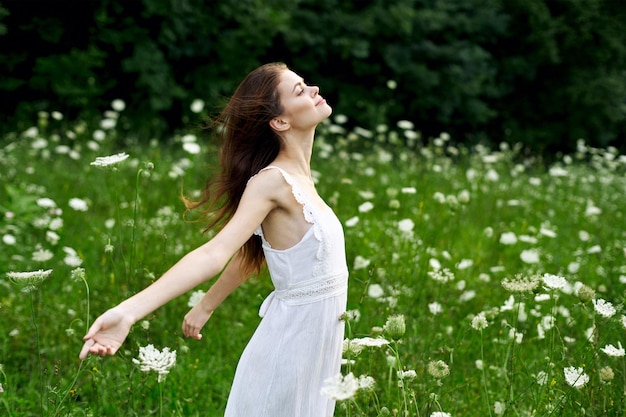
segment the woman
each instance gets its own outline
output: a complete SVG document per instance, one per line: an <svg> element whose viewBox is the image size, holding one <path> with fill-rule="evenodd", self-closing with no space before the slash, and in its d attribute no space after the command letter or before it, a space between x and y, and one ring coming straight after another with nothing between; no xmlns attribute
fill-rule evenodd
<svg viewBox="0 0 626 417"><path fill-rule="evenodd" d="M208 183L202 200L190 208L207 205L206 212L216 214L209 227L224 225L214 238L185 256L152 285L106 312L95 321L85 336L80 358L84 359L89 354L112 355L119 349L133 324L163 304L219 274L219 277L200 302L183 319L182 332L187 337L201 339L201 329L221 302L252 273L257 272L266 261L275 289L262 304L260 314L263 318L240 359L225 412L225 417L327 417L333 415L334 402L320 393L323 381L339 372L344 328L340 316L345 312L348 273L346 265L343 231L340 223L332 211L317 194L311 174L310 162L316 126L331 115L332 109L320 95L318 87L306 85L302 78L282 64L263 65L251 72L242 82L217 120L216 130L223 141L220 174L216 181Z"/></svg>

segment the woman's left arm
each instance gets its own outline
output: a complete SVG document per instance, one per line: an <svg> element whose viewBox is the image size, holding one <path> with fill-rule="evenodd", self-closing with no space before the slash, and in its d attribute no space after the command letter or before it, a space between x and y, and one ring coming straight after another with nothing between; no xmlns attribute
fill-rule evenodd
<svg viewBox="0 0 626 417"><path fill-rule="evenodd" d="M182 330L185 337L191 337L198 340L202 338L201 330L217 307L242 283L247 279L246 275L242 273L242 266L243 256L240 250L229 263L216 281L205 294L201 301L186 314L183 321Z"/></svg>

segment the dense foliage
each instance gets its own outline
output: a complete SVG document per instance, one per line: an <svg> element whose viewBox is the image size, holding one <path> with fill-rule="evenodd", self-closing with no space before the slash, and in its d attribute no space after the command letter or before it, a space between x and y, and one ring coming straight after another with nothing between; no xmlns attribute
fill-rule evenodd
<svg viewBox="0 0 626 417"><path fill-rule="evenodd" d="M618 145L626 133L626 2L607 0L381 0L359 1L335 0L227 0L206 2L201 0L87 1L40 2L2 0L0 8L0 67L1 121L8 131L24 128L36 110L57 110L72 118L87 118L99 113L112 99L121 98L129 104L129 117L143 121L143 134L158 135L198 121L190 116L189 104L199 97L211 107L219 102L249 70L263 62L281 59L323 90L337 110L361 126L372 129L377 123L405 119L413 121L425 137L434 137L445 130L456 142L498 141L521 142L540 150L573 149L579 137L596 146Z"/></svg>

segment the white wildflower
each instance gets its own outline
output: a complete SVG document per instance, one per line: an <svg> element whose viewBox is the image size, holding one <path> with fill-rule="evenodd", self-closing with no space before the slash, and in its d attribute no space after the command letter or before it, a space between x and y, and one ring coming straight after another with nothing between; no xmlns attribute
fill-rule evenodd
<svg viewBox="0 0 626 417"><path fill-rule="evenodd" d="M90 163L90 165L98 167L107 167L116 165L122 162L127 159L129 155L123 152L114 155L102 157L96 157L96 160Z"/></svg>
<svg viewBox="0 0 626 417"><path fill-rule="evenodd" d="M595 311L602 316L606 318L610 318L616 313L616 309L611 303L603 299L596 299L592 300L594 307Z"/></svg>
<svg viewBox="0 0 626 417"><path fill-rule="evenodd" d="M364 338L360 338L350 339L350 343L357 346L368 347L380 347L388 345L390 343L387 339L382 338L362 337Z"/></svg>
<svg viewBox="0 0 626 417"><path fill-rule="evenodd" d="M411 233L414 227L415 226L413 221L412 220L407 218L407 219L400 220L398 223L399 230L405 233Z"/></svg>
<svg viewBox="0 0 626 417"><path fill-rule="evenodd" d="M357 223L358 225L359 220L358 216L355 216L350 218L345 221L345 226L348 227L352 227L356 226Z"/></svg>
<svg viewBox="0 0 626 417"><path fill-rule="evenodd" d="M342 347L342 353L344 356L347 352L350 356L355 356L359 355L364 348L365 346L362 345L357 342L353 339L349 339L345 338L343 342Z"/></svg>
<svg viewBox="0 0 626 417"><path fill-rule="evenodd" d="M402 129L406 130L410 130L414 129L414 123L408 120L400 120L397 122L397 126Z"/></svg>
<svg viewBox="0 0 626 417"><path fill-rule="evenodd" d="M93 132L92 137L96 142L96 143L99 142L103 141L106 137L106 133L102 130L98 129Z"/></svg>
<svg viewBox="0 0 626 417"><path fill-rule="evenodd" d="M473 261L470 259L463 259L456 264L456 268L459 270L462 270L470 268L472 265L473 267Z"/></svg>
<svg viewBox="0 0 626 417"><path fill-rule="evenodd" d="M441 411L437 411L430 414L430 417L451 417L453 416L449 413Z"/></svg>
<svg viewBox="0 0 626 417"><path fill-rule="evenodd" d="M339 114L334 117L334 121L338 124L344 124L348 121L348 117L346 115L342 114Z"/></svg>
<svg viewBox="0 0 626 417"><path fill-rule="evenodd" d="M585 373L581 367L576 368L571 366L564 368L564 375L567 383L571 386L577 388L583 387L589 380L589 376Z"/></svg>
<svg viewBox="0 0 626 417"><path fill-rule="evenodd" d="M556 275L548 274L544 274L542 278L543 281L545 285L546 286L552 289L558 289L562 288L566 285L567 281L562 277Z"/></svg>
<svg viewBox="0 0 626 417"><path fill-rule="evenodd" d="M482 312L475 316L474 316L471 322L471 327L475 329L480 331L488 327L489 325L484 312Z"/></svg>
<svg viewBox="0 0 626 417"><path fill-rule="evenodd" d="M372 203L373 202L367 201L358 206L358 210L359 212L364 213L371 211L374 207L374 204Z"/></svg>
<svg viewBox="0 0 626 417"><path fill-rule="evenodd" d="M363 257L359 255L357 255L354 260L353 270L354 269L355 270L367 268L368 265L369 267L370 261L370 260Z"/></svg>
<svg viewBox="0 0 626 417"><path fill-rule="evenodd" d="M324 385L321 389L322 394L336 401L341 401L353 398L359 388L359 382L351 372L345 376L338 374L325 380Z"/></svg>
<svg viewBox="0 0 626 417"><path fill-rule="evenodd" d="M190 154L198 154L202 151L200 145L194 142L184 142L182 146L185 151Z"/></svg>
<svg viewBox="0 0 626 417"><path fill-rule="evenodd" d="M64 259L64 263L68 266L75 268L81 265L83 261L82 260L74 249L70 247L63 247L63 251L67 254L66 255Z"/></svg>
<svg viewBox="0 0 626 417"><path fill-rule="evenodd" d="M589 203L585 211L585 216L593 216L600 215L602 212L603 211L599 208L593 205L593 203Z"/></svg>
<svg viewBox="0 0 626 417"><path fill-rule="evenodd" d="M354 322L358 322L359 321L361 317L361 313L360 310L356 309L352 309L354 310L348 310L345 312L345 316L347 320Z"/></svg>
<svg viewBox="0 0 626 417"><path fill-rule="evenodd" d="M15 236L11 234L5 234L4 236L3 234L2 240L4 244L11 246L16 244L17 240Z"/></svg>
<svg viewBox="0 0 626 417"><path fill-rule="evenodd" d="M139 352L139 358L133 358L132 361L140 367L141 371L146 372L155 371L158 375L158 382L162 382L172 366L174 366L176 359L176 351L172 351L166 346L161 352L151 344L144 347L140 347Z"/></svg>
<svg viewBox="0 0 626 417"><path fill-rule="evenodd" d="M541 371L537 374L536 379L538 385L543 386L548 382L548 375L545 371Z"/></svg>
<svg viewBox="0 0 626 417"><path fill-rule="evenodd" d="M438 282L445 283L454 280L455 276L454 275L448 268L444 268L444 269L433 271L429 271L427 274L434 280Z"/></svg>
<svg viewBox="0 0 626 417"><path fill-rule="evenodd" d="M62 228L63 226L63 219L59 217L52 219L48 225L48 228L51 230L58 230Z"/></svg>
<svg viewBox="0 0 626 417"><path fill-rule="evenodd" d="M193 308L194 307L201 301L205 294L205 291L200 290L196 290L198 291L195 291L191 294L187 304L189 308Z"/></svg>
<svg viewBox="0 0 626 417"><path fill-rule="evenodd" d="M125 102L123 100L119 99L116 99L112 101L111 105L112 109L118 112L121 112L125 110L126 106Z"/></svg>
<svg viewBox="0 0 626 417"><path fill-rule="evenodd" d="M109 117L110 118L105 118L100 121L100 128L106 130L110 130L115 128L117 124L117 120L115 118Z"/></svg>
<svg viewBox="0 0 626 417"><path fill-rule="evenodd" d="M601 253L602 251L602 247L599 245L595 245L587 249L587 253L590 254Z"/></svg>
<svg viewBox="0 0 626 417"><path fill-rule="evenodd" d="M611 367L607 366L604 367L600 369L598 374L601 382L606 384L613 380L615 376L614 372Z"/></svg>
<svg viewBox="0 0 626 417"><path fill-rule="evenodd" d="M86 201L79 198L71 198L68 203L69 206L76 211L83 211L83 212L88 210L88 205Z"/></svg>
<svg viewBox="0 0 626 417"><path fill-rule="evenodd" d="M507 311L512 311L514 307L515 301L515 299L513 295L510 295L509 297L500 308L501 313L502 312Z"/></svg>
<svg viewBox="0 0 626 417"><path fill-rule="evenodd" d="M528 264L531 264L538 263L540 259L539 256L539 251L536 249L528 249L530 250L525 250L521 252L520 257L520 259L524 262Z"/></svg>
<svg viewBox="0 0 626 417"><path fill-rule="evenodd" d="M432 302L434 303L429 303L428 306L429 310L432 315L436 315L441 313L443 312L443 308L441 304L437 302Z"/></svg>
<svg viewBox="0 0 626 417"><path fill-rule="evenodd" d="M46 262L53 258L53 254L50 250L46 249L39 249L32 253L32 260L36 262Z"/></svg>
<svg viewBox="0 0 626 417"><path fill-rule="evenodd" d="M557 237L557 233L554 231L550 229L542 227L539 232L542 235L550 238L554 238Z"/></svg>
<svg viewBox="0 0 626 417"><path fill-rule="evenodd" d="M441 360L433 361L428 363L428 373L432 376L436 378L442 378L447 377L450 373L449 366L445 362Z"/></svg>
<svg viewBox="0 0 626 417"><path fill-rule="evenodd" d="M204 109L205 104L203 100L199 99L194 99L196 100L193 100L190 106L190 108L192 112L197 114L203 111Z"/></svg>
<svg viewBox="0 0 626 417"><path fill-rule="evenodd" d="M561 167L555 166L556 167L551 167L549 170L549 175L553 177L563 177L568 175L568 171Z"/></svg>
<svg viewBox="0 0 626 417"><path fill-rule="evenodd" d="M70 277L72 281L76 282L85 281L86 273L85 274L85 269L79 267L74 269L70 272Z"/></svg>
<svg viewBox="0 0 626 417"><path fill-rule="evenodd" d="M511 232L506 232L501 235L500 238L499 242L502 244L507 245L512 245L516 243L517 243L517 237L515 233Z"/></svg>
<svg viewBox="0 0 626 417"><path fill-rule="evenodd" d="M56 206L56 204L52 199L48 198L38 198L36 202L39 207L44 208L55 208Z"/></svg>
<svg viewBox="0 0 626 417"><path fill-rule="evenodd" d="M368 296L372 298L379 298L383 296L384 295L384 291L382 287L378 284L371 284L368 288Z"/></svg>
<svg viewBox="0 0 626 417"><path fill-rule="evenodd" d="M406 331L406 325L405 316L401 314L397 315L393 315L388 317L386 322L383 327L383 331L391 338L395 340L399 339L403 336Z"/></svg>
<svg viewBox="0 0 626 417"><path fill-rule="evenodd" d="M22 292L30 292L36 289L37 286L47 278L49 277L52 272L52 269L45 270L39 269L41 270L26 272L7 272L6 275L9 280L15 284L22 287Z"/></svg>
<svg viewBox="0 0 626 417"><path fill-rule="evenodd" d="M626 352L624 348L622 347L621 342L618 342L618 347L615 347L615 346L611 344L607 345L603 348L601 348L602 351L609 356L616 357L621 357L625 356Z"/></svg>
<svg viewBox="0 0 626 417"><path fill-rule="evenodd" d="M415 370L408 370L404 371L400 370L401 371L397 371L397 375L398 379L403 380L409 380L414 379L418 376Z"/></svg>
<svg viewBox="0 0 626 417"><path fill-rule="evenodd" d="M358 385L360 390L364 390L366 391L373 390L375 385L375 381L373 377L365 375L361 375L358 379Z"/></svg>

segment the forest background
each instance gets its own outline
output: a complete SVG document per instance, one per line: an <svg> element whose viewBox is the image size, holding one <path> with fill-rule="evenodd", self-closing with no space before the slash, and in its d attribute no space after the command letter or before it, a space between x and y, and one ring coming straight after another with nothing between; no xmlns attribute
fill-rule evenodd
<svg viewBox="0 0 626 417"><path fill-rule="evenodd" d="M147 140L199 123L189 106L193 100L202 99L209 114L252 68L269 61L284 61L311 83L319 85L337 113L347 115L351 124L370 129L381 123L411 120L426 139L447 131L456 143L522 143L531 151L546 155L573 150L580 137L593 146L623 148L626 125L626 2L615 0L385 0L359 1L333 0L204 0L60 1L1 0L0 13L0 124L4 132L23 130L31 126L38 111L60 111L67 120L98 118L114 99L124 99L134 134Z"/></svg>

